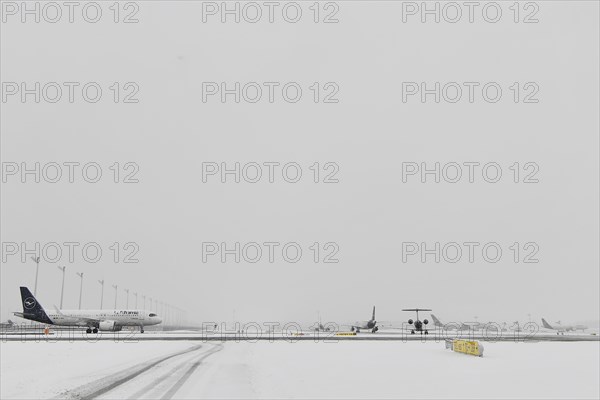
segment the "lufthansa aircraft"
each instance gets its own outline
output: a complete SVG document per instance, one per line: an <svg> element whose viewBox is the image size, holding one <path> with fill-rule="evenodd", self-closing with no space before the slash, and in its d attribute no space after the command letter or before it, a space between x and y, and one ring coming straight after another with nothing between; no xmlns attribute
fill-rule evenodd
<svg viewBox="0 0 600 400"><path fill-rule="evenodd" d="M105 331L119 331L125 326L139 326L142 334L144 331L144 326L160 324L163 320L154 313L142 310L60 310L55 307L55 313L47 313L42 306L35 298L27 287L20 287L23 307L23 313L15 312L13 315L26 319L50 325L65 326L74 326L87 327L87 333L97 333L98 330Z"/></svg>

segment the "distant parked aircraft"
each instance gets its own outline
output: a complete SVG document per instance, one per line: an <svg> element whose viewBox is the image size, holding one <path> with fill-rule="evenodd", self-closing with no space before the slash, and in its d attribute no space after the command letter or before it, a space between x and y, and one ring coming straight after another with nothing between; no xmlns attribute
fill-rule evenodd
<svg viewBox="0 0 600 400"><path fill-rule="evenodd" d="M14 322L9 319L5 322L0 322L0 329L4 330L7 329L11 329L15 326Z"/></svg>
<svg viewBox="0 0 600 400"><path fill-rule="evenodd" d="M562 334L564 335L564 332L574 331L579 330L584 331L589 328L588 327L584 325L562 325L560 321L556 322L552 325L547 322L543 317L542 319L542 323L544 328L552 330L555 330L557 335Z"/></svg>
<svg viewBox="0 0 600 400"><path fill-rule="evenodd" d="M367 321L356 322L355 324L351 325L351 330L353 331L360 332L361 329L367 330L371 330L372 333L376 333L379 329L377 325L377 321L375 319L375 305L373 308L372 315L371 319Z"/></svg>
<svg viewBox="0 0 600 400"><path fill-rule="evenodd" d="M444 324L442 321L433 314L430 314L431 317L433 321L435 327L442 328L448 330L462 330L469 331L472 327L461 322L452 322Z"/></svg>
<svg viewBox="0 0 600 400"><path fill-rule="evenodd" d="M408 320L408 324L413 326L415 328L411 329L411 334L415 334L415 332L419 332L421 333L428 334L429 333L427 329L426 330L426 325L430 322L426 319L420 322L418 312L421 311L433 311L430 309L423 309L415 308L413 309L404 309L401 311L415 311L416 313L416 320L414 321L411 319Z"/></svg>

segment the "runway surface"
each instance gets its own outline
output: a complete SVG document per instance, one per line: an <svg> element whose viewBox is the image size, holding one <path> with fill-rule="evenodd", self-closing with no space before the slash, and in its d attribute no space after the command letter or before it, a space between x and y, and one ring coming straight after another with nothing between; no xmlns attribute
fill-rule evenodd
<svg viewBox="0 0 600 400"><path fill-rule="evenodd" d="M264 341L286 341L290 342L307 341L329 341L333 342L342 341L440 341L457 338L469 340L478 340L492 342L510 341L517 342L563 342L600 341L600 336L587 333L570 333L558 335L554 333L538 333L532 334L521 332L495 332L484 334L480 333L448 332L433 332L427 335L396 332L360 333L353 335L346 333L338 334L326 332L311 332L293 333L271 332L222 332L182 331L147 331L143 334L137 331L101 332L94 334L87 334L81 330L60 330L51 330L46 334L40 330L31 330L0 333L0 341L88 341L92 342L105 340L129 342L144 341L180 341L225 342L232 341L236 342L247 341L251 342Z"/></svg>

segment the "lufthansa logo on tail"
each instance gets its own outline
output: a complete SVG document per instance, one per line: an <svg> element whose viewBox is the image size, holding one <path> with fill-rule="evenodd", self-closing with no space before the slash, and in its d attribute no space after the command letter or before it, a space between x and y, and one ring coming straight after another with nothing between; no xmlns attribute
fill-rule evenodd
<svg viewBox="0 0 600 400"><path fill-rule="evenodd" d="M35 307L36 303L35 299L32 297L28 297L28 298L24 300L24 307L27 309L31 309Z"/></svg>

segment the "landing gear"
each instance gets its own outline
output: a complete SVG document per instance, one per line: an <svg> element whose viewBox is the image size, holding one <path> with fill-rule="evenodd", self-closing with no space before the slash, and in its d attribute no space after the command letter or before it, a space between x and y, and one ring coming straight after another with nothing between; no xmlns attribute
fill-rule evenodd
<svg viewBox="0 0 600 400"><path fill-rule="evenodd" d="M98 332L98 329L96 328L95 328L91 331L95 334L99 333Z"/></svg>
<svg viewBox="0 0 600 400"><path fill-rule="evenodd" d="M372 333L376 333L378 330L378 328L376 327L372 329Z"/></svg>
<svg viewBox="0 0 600 400"><path fill-rule="evenodd" d="M426 330L424 331L425 335L428 335L428 330Z"/></svg>
<svg viewBox="0 0 600 400"><path fill-rule="evenodd" d="M356 333L360 333L360 329L358 328L356 328Z"/></svg>
<svg viewBox="0 0 600 400"><path fill-rule="evenodd" d="M145 327L141 326L140 333L144 333L144 328Z"/></svg>
<svg viewBox="0 0 600 400"><path fill-rule="evenodd" d="M415 331L413 330L411 330L411 334L415 334Z"/></svg>
<svg viewBox="0 0 600 400"><path fill-rule="evenodd" d="M90 328L89 327L86 331L87 334L91 334L92 333L92 329Z"/></svg>

